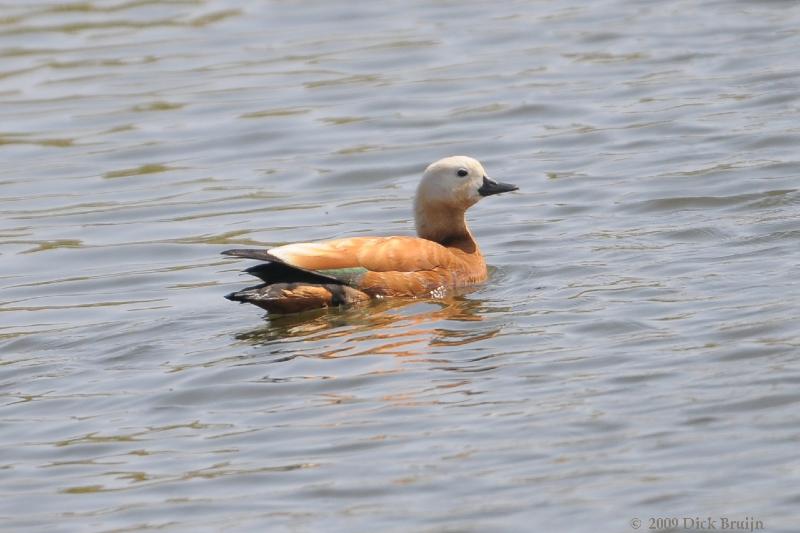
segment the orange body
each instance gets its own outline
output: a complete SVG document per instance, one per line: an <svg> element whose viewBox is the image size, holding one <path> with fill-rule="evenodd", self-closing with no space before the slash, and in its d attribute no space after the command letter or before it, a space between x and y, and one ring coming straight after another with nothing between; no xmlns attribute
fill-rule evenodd
<svg viewBox="0 0 800 533"><path fill-rule="evenodd" d="M299 243L272 249L268 253L287 263L307 270L318 271L353 268L362 268L366 270L362 278L350 285L373 297L379 296L394 297L416 297L429 295L431 291L441 288L447 289L469 285L485 280L487 275L485 260L473 240L470 252L457 247L448 247L432 241L416 237L356 237L313 243Z"/></svg>
<svg viewBox="0 0 800 533"><path fill-rule="evenodd" d="M393 297L441 297L450 290L484 281L488 275L485 261L475 240L466 225L465 211L482 197L516 189L515 186L496 182L486 176L482 166L475 160L461 155L437 161L426 169L415 199L415 220L419 237L353 237L319 242L290 244L267 250L227 250L224 254L266 261L247 270L265 283L227 295L230 300L251 303L275 313L291 313L315 308L359 304L374 298Z"/></svg>

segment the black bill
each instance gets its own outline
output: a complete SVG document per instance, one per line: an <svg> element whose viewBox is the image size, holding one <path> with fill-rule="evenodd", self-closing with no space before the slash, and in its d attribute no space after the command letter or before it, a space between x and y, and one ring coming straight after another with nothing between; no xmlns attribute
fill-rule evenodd
<svg viewBox="0 0 800 533"><path fill-rule="evenodd" d="M518 187L515 185L496 181L484 175L483 179L483 183L478 191L481 196L488 196L496 194L518 190Z"/></svg>

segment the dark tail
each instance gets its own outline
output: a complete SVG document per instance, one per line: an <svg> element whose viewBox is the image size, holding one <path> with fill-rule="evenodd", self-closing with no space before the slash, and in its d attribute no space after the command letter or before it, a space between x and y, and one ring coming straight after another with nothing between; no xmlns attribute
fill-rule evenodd
<svg viewBox="0 0 800 533"><path fill-rule="evenodd" d="M341 280L316 272L291 265L286 263L262 249L234 249L221 252L223 255L260 260L265 262L246 269L245 272L258 278L268 284L277 283L285 283L342 284Z"/></svg>
<svg viewBox="0 0 800 533"><path fill-rule="evenodd" d="M222 255L227 255L237 257L255 259L263 261L276 262L283 262L276 257L271 255L266 249L232 249L221 252Z"/></svg>
<svg viewBox="0 0 800 533"><path fill-rule="evenodd" d="M369 301L370 297L365 293L348 285L342 280L313 271L291 265L272 255L267 250L251 249L235 249L221 252L225 255L265 261L244 271L261 279L264 283L234 292L224 296L229 300L256 305L272 313L293 313L313 309L343 305L359 304Z"/></svg>
<svg viewBox="0 0 800 533"><path fill-rule="evenodd" d="M249 287L228 294L224 296L227 300L243 303L248 303L255 297L259 296L259 291L267 287L267 283Z"/></svg>

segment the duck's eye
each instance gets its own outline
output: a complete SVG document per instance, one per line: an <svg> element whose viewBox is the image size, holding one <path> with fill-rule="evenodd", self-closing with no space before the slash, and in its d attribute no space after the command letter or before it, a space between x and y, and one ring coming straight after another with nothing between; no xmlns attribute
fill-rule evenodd
<svg viewBox="0 0 800 533"><path fill-rule="evenodd" d="M469 173L467 170L462 168L457 171L457 175L460 177L466 177Z"/></svg>

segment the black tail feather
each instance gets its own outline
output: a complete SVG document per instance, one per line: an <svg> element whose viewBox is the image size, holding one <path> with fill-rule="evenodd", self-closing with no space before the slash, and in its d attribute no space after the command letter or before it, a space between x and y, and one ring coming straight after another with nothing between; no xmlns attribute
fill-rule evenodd
<svg viewBox="0 0 800 533"><path fill-rule="evenodd" d="M273 262L283 262L276 257L271 255L266 249L231 249L221 252L222 255L227 255L235 257L247 258Z"/></svg>
<svg viewBox="0 0 800 533"><path fill-rule="evenodd" d="M258 278L267 283L279 283L283 282L294 283L328 284L331 283L342 284L339 280L326 275L303 269L280 262L269 262L256 265L244 271Z"/></svg>
<svg viewBox="0 0 800 533"><path fill-rule="evenodd" d="M342 284L341 280L316 272L291 265L272 255L267 250L259 249L234 249L220 252L224 255L267 261L249 268L244 271L258 278L268 284L275 283L288 283L337 284Z"/></svg>
<svg viewBox="0 0 800 533"><path fill-rule="evenodd" d="M267 284L259 284L259 285L248 287L228 294L223 297L231 301L236 301L242 303L248 303L259 291L267 286Z"/></svg>

